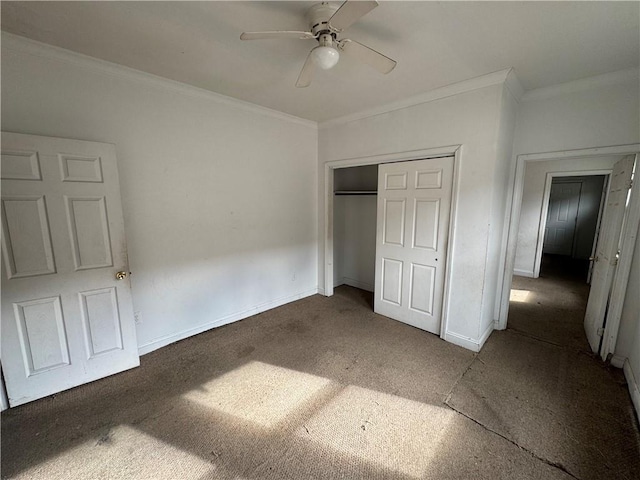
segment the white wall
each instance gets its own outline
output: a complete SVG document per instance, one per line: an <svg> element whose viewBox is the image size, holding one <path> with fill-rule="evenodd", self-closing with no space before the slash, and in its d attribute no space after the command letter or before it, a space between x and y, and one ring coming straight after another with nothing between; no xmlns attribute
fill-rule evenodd
<svg viewBox="0 0 640 480"><path fill-rule="evenodd" d="M377 199L376 195L336 196L334 202L334 264L336 268L334 275L334 284L345 284L373 292L375 281L375 259L376 239Z"/></svg>
<svg viewBox="0 0 640 480"><path fill-rule="evenodd" d="M493 329L498 318L501 298L501 290L504 277L504 268L508 231L508 218L510 205L508 201L511 187L510 178L515 166L512 160L512 149L518 109L518 100L521 95L519 84L513 86L514 81L510 82L511 88L502 88L499 111L498 126L498 133L496 145L496 163L494 171L493 195L490 221L490 235L487 251L485 283L491 287L485 290L488 299L483 302L484 307L481 334L485 335ZM513 80L515 76L509 76L506 81Z"/></svg>
<svg viewBox="0 0 640 480"><path fill-rule="evenodd" d="M625 367L625 374L637 414L640 420L640 230L637 236L624 304L621 317L619 333L614 355L620 358L626 358Z"/></svg>
<svg viewBox="0 0 640 480"><path fill-rule="evenodd" d="M529 162L526 166L520 218L517 241L516 256L514 267L514 274L531 277L534 275L535 257L541 217L544 204L544 191L547 173L554 173L603 170L611 170L615 162L621 158L620 156L606 156L601 157L589 157L574 159L569 159Z"/></svg>
<svg viewBox="0 0 640 480"><path fill-rule="evenodd" d="M491 219L503 199L494 199L493 188L507 189L506 185L497 187L498 178L504 176L497 174L498 161L499 125L505 118L500 110L506 108L503 102L503 84L493 84L482 88L414 105L402 106L392 111L371 114L321 125L319 140L320 171L324 173L324 163L328 161L396 153L461 144L462 148L457 185L457 205L453 249L448 253L452 258L448 318L444 339L477 351L492 329L494 299L496 294L496 276L488 271L488 250L500 252L492 243L502 236L502 231L491 232ZM324 265L324 245L319 245L320 265ZM320 192L324 192L324 175L320 175ZM324 215L320 215L320 232L324 231ZM323 269L319 272L320 284L324 284ZM491 328L482 332L485 323Z"/></svg>
<svg viewBox="0 0 640 480"><path fill-rule="evenodd" d="M189 335L317 291L317 128L314 124L198 90L11 37L2 37L2 130L113 143L117 150L130 264L134 309L142 312L143 323L136 330L143 353Z"/></svg>
<svg viewBox="0 0 640 480"><path fill-rule="evenodd" d="M524 95L520 104L514 141L514 152L516 156L522 154L560 151L637 143L640 139L640 83L638 69L609 74L551 87L544 88L528 92Z"/></svg>

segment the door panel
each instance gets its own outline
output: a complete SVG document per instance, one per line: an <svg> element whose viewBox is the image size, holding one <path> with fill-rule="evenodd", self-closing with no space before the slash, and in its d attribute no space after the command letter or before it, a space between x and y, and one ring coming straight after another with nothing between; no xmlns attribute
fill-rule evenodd
<svg viewBox="0 0 640 480"><path fill-rule="evenodd" d="M395 305L401 305L402 291L402 276L403 263L394 259L382 258L382 301Z"/></svg>
<svg viewBox="0 0 640 480"><path fill-rule="evenodd" d="M544 253L564 255L572 255L579 202L582 184L578 182L564 182L560 183L552 183L550 195L543 248Z"/></svg>
<svg viewBox="0 0 640 480"><path fill-rule="evenodd" d="M384 230L383 243L386 245L404 246L405 220L405 210L406 201L405 199L395 200L389 200L385 199L384 204Z"/></svg>
<svg viewBox="0 0 640 480"><path fill-rule="evenodd" d="M8 279L55 273L55 266L49 226L45 207L44 196L40 195L25 195L21 196L3 196L2 201L3 251Z"/></svg>
<svg viewBox="0 0 640 480"><path fill-rule="evenodd" d="M446 252L453 173L453 158L444 158L379 165L377 241L376 248L376 281L374 306L375 312L437 334L440 330L445 276Z"/></svg>
<svg viewBox="0 0 640 480"><path fill-rule="evenodd" d="M599 352L601 337L597 331L603 327L605 314L614 275L616 262L616 255L618 250L628 191L630 186L635 157L632 155L624 158L614 165L598 237L591 281L591 286L584 323L586 334L593 352Z"/></svg>
<svg viewBox="0 0 640 480"><path fill-rule="evenodd" d="M2 263L2 364L10 405L14 406L139 365L129 280L116 281L115 273L120 270L128 272L125 237L115 153L112 145L36 136L2 133Z"/></svg>
<svg viewBox="0 0 640 480"><path fill-rule="evenodd" d="M416 264L411 264L411 276L410 281L411 287L410 308L428 315L433 315L433 311L435 291L435 278L436 270L434 267Z"/></svg>
<svg viewBox="0 0 640 480"><path fill-rule="evenodd" d="M18 334L24 360L25 375L30 376L62 366L69 365L69 354L65 328L62 312L60 297L55 297L23 302L17 302L13 305L18 323Z"/></svg>
<svg viewBox="0 0 640 480"><path fill-rule="evenodd" d="M413 222L413 247L433 250L437 250L437 243L439 231L439 223L438 218L440 210L440 200L423 200L415 199L414 215Z"/></svg>

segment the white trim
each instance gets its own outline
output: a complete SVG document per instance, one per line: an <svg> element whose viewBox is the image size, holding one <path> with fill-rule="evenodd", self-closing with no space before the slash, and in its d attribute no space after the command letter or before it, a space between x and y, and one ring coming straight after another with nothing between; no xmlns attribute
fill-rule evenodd
<svg viewBox="0 0 640 480"><path fill-rule="evenodd" d="M447 258L445 266L445 281L443 293L443 304L440 337L446 340L446 332L448 324L448 318L450 291L450 280L451 264L454 253L455 224L457 216L457 207L458 203L460 175L459 176L462 145L449 146L377 155L362 157L341 159L324 162L325 182L325 222L324 227L325 253L324 272L325 296L333 296L333 187L334 169L339 168L416 160L432 158L453 157L453 179L447 251Z"/></svg>
<svg viewBox="0 0 640 480"><path fill-rule="evenodd" d="M4 382L4 378L0 378L0 411L3 411L8 409L9 407L9 403L5 384Z"/></svg>
<svg viewBox="0 0 640 480"><path fill-rule="evenodd" d="M612 171L611 169L604 169L600 170L582 170L558 172L546 172L545 185L543 192L542 205L534 257L534 263L533 278L539 278L544 244L544 240L552 183L554 178L581 176L610 175Z"/></svg>
<svg viewBox="0 0 640 480"><path fill-rule="evenodd" d="M134 81L161 88L177 93L234 107L257 114L290 122L316 129L319 128L317 122L288 114L272 109L224 95L208 90L117 64L23 37L3 32L1 36L3 56L10 52L15 52L67 63L93 70L99 73Z"/></svg>
<svg viewBox="0 0 640 480"><path fill-rule="evenodd" d="M494 330L494 325L492 321L487 327L479 339L475 339L452 332L448 332L440 338L446 341L462 347L475 352L479 352L488 338Z"/></svg>
<svg viewBox="0 0 640 480"><path fill-rule="evenodd" d="M591 148L549 152L545 152L525 154L521 154L517 156L517 161L527 162L532 161L559 160L569 158L592 157L605 156L626 155L635 154L640 148L640 143L628 144L612 146L597 147Z"/></svg>
<svg viewBox="0 0 640 480"><path fill-rule="evenodd" d="M510 68L451 84L431 90L427 92L356 113L347 115L319 123L319 128L323 129L352 122L402 109L407 108L480 89L495 85L504 84L507 80L509 75L516 76ZM517 91L517 85L512 78L510 82L511 88Z"/></svg>
<svg viewBox="0 0 640 480"><path fill-rule="evenodd" d="M521 97L523 102L534 100L546 99L551 97L584 91L609 85L614 85L640 79L640 70L636 67L632 68L590 77L540 88L528 91Z"/></svg>
<svg viewBox="0 0 640 480"><path fill-rule="evenodd" d="M512 67L508 72L504 83L508 90L512 95L516 101L516 104L520 102L525 92L523 87L516 75L515 71Z"/></svg>
<svg viewBox="0 0 640 480"><path fill-rule="evenodd" d="M354 279L347 277L343 277L343 284L357 288L363 290L370 292L374 292L375 289L373 284L371 284Z"/></svg>
<svg viewBox="0 0 640 480"><path fill-rule="evenodd" d="M553 152L522 154L517 156L515 174L513 180L514 184L511 197L511 207L508 224L508 232L504 270L504 277L500 294L499 310L496 315L496 329L505 329L507 325L510 292L514 271L518 229L519 225L523 192L525 171L527 162L532 162L570 158L621 155L635 154L640 151L640 144L623 145L600 147Z"/></svg>
<svg viewBox="0 0 640 480"><path fill-rule="evenodd" d="M237 313L230 314L203 325L159 338L138 347L138 351L141 356L165 346L178 341L198 334L214 328L218 327L240 320L309 296L319 293L319 289L315 288L303 292L264 303Z"/></svg>
<svg viewBox="0 0 640 480"><path fill-rule="evenodd" d="M634 406L636 411L636 415L640 421L640 386L628 360L627 358L624 363L623 369L628 386L630 395Z"/></svg>
<svg viewBox="0 0 640 480"><path fill-rule="evenodd" d="M405 151L361 157L357 157L329 160L325 161L325 165L333 169L350 167L354 166L375 165L382 163L392 163L427 158L433 158L449 156L454 156L456 151L460 149L462 145L449 145L451 146L438 147L434 148Z"/></svg>
<svg viewBox="0 0 640 480"><path fill-rule="evenodd" d="M614 275L609 303L610 307L606 316L602 347L600 353L602 358L606 359L609 353L615 352L622 313L633 256L640 223L640 189L639 182L640 167L637 153L635 159L635 172L631 190L629 203L627 207L627 217L622 227L622 238L618 263Z"/></svg>
<svg viewBox="0 0 640 480"><path fill-rule="evenodd" d="M329 297L333 295L333 275L334 253L333 236L334 190L334 175L333 168L329 165L325 163L324 170L325 183L324 206L324 260L325 264L324 275L324 295Z"/></svg>
<svg viewBox="0 0 640 480"><path fill-rule="evenodd" d="M448 331L451 290L451 280L452 264L455 254L456 236L457 212L460 201L460 195L461 191L460 184L461 180L462 144L454 151L453 168L453 173L449 222L448 229L447 252L445 266L445 279L443 293L443 303L441 325L440 338L445 339L445 336Z"/></svg>
<svg viewBox="0 0 640 480"><path fill-rule="evenodd" d="M616 367L617 368L623 368L624 364L627 360L627 358L623 356L615 354L616 355L613 355L610 362L612 366Z"/></svg>
<svg viewBox="0 0 640 480"><path fill-rule="evenodd" d="M530 270L514 269L513 271L513 275L525 277L530 278L535 278L534 276L534 272Z"/></svg>

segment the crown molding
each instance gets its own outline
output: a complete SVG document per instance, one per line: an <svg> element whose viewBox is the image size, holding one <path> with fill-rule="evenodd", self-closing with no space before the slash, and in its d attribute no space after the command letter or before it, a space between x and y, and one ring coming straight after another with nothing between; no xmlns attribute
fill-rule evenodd
<svg viewBox="0 0 640 480"><path fill-rule="evenodd" d="M261 115L317 129L318 124L314 121L294 116L289 114L190 85L124 66L89 56L2 31L1 38L2 56L10 52L25 54L74 65L108 75L157 87L184 95L230 106Z"/></svg>
<svg viewBox="0 0 640 480"><path fill-rule="evenodd" d="M509 68L452 84L437 88L424 93L413 96L394 102L362 111L357 113L344 116L329 120L319 123L319 128L323 129L403 109L476 90L495 85L504 84L507 80L510 74L514 79L516 74L512 73L513 69ZM517 84L512 82L512 88L516 88L519 83L516 78Z"/></svg>
<svg viewBox="0 0 640 480"><path fill-rule="evenodd" d="M516 75L515 71L512 67L508 72L505 81L505 86L513 96L515 98L516 102L520 102L525 92L523 87Z"/></svg>
<svg viewBox="0 0 640 480"><path fill-rule="evenodd" d="M528 91L523 95L522 100L524 102L547 99L557 96L580 92L602 87L635 81L640 82L640 69L635 67L634 68L617 71L563 83L540 88Z"/></svg>

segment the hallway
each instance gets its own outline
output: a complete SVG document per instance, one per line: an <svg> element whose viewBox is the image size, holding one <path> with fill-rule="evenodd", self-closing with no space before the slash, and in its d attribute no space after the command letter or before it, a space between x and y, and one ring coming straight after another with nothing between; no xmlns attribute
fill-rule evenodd
<svg viewBox="0 0 640 480"><path fill-rule="evenodd" d="M542 255L540 278L536 279L518 276L513 277L507 329L561 346L570 347L587 352L591 352L584 330L583 322L590 287L586 282L588 267L588 261L557 255Z"/></svg>

